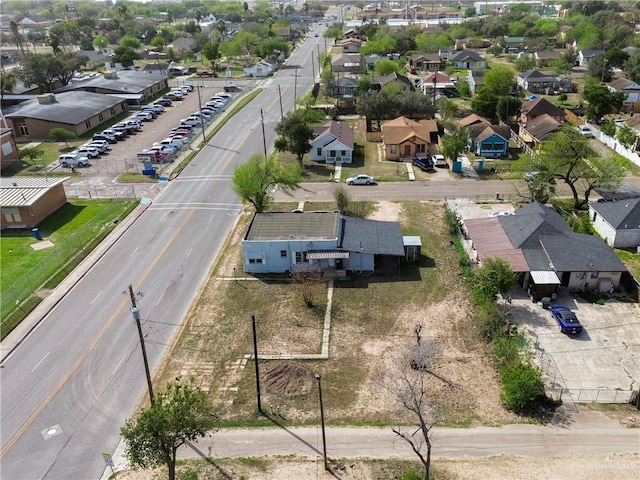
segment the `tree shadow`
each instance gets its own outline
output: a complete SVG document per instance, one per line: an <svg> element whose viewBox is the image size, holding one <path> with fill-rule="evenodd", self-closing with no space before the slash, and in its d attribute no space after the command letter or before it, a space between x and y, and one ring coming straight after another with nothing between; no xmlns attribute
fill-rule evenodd
<svg viewBox="0 0 640 480"><path fill-rule="evenodd" d="M203 452L192 443L186 440L185 444L195 452L209 464L212 465L225 480L233 480L233 477L219 465L209 456Z"/></svg>

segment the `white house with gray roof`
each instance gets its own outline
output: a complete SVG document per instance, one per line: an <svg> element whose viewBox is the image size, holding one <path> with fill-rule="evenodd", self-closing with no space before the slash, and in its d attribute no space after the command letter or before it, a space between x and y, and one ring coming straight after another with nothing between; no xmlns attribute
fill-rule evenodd
<svg viewBox="0 0 640 480"><path fill-rule="evenodd" d="M613 248L637 248L640 244L640 198L630 198L613 201L595 202L589 205L589 217L594 228L609 246Z"/></svg>
<svg viewBox="0 0 640 480"><path fill-rule="evenodd" d="M293 273L306 272L321 273L327 277L344 277L348 271L369 272L391 269L395 274L399 262L405 255L402 235L399 223L372 220L342 216L337 212L274 212L272 213L256 213L242 242L244 270L248 273L256 274L269 273Z"/></svg>

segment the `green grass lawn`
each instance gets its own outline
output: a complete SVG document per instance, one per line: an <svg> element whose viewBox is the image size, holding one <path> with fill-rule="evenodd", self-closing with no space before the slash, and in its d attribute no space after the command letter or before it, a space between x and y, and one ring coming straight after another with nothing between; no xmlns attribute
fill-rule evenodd
<svg viewBox="0 0 640 480"><path fill-rule="evenodd" d="M0 247L0 283L3 300L1 309L2 321L2 338L22 319L10 315L12 311L17 313L17 317L25 317L27 308L39 303L27 300L43 287L52 288L68 274L76 264L94 248L115 226L114 219L122 220L135 206L136 202L117 200L76 200L65 205L46 219L38 227L43 238L52 242L54 246L40 250L33 250L32 245L39 243L30 232L3 232ZM16 309L16 301L21 305L21 309Z"/></svg>

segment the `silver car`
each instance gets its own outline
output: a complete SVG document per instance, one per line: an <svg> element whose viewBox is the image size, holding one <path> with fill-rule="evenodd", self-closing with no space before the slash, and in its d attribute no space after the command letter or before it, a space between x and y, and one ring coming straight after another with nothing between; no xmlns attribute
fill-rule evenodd
<svg viewBox="0 0 640 480"><path fill-rule="evenodd" d="M361 174L354 177L347 178L346 183L349 185L370 185L375 183L374 177L365 174Z"/></svg>

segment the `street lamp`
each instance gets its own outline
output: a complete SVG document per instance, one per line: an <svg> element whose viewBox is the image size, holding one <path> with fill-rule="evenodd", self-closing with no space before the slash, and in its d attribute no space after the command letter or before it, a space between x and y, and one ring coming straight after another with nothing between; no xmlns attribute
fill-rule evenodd
<svg viewBox="0 0 640 480"><path fill-rule="evenodd" d="M328 471L329 469L327 457L326 440L324 414L322 395L321 380L321 375L317 373L314 375L318 385L319 399L321 419L322 434L323 446L324 468Z"/></svg>

